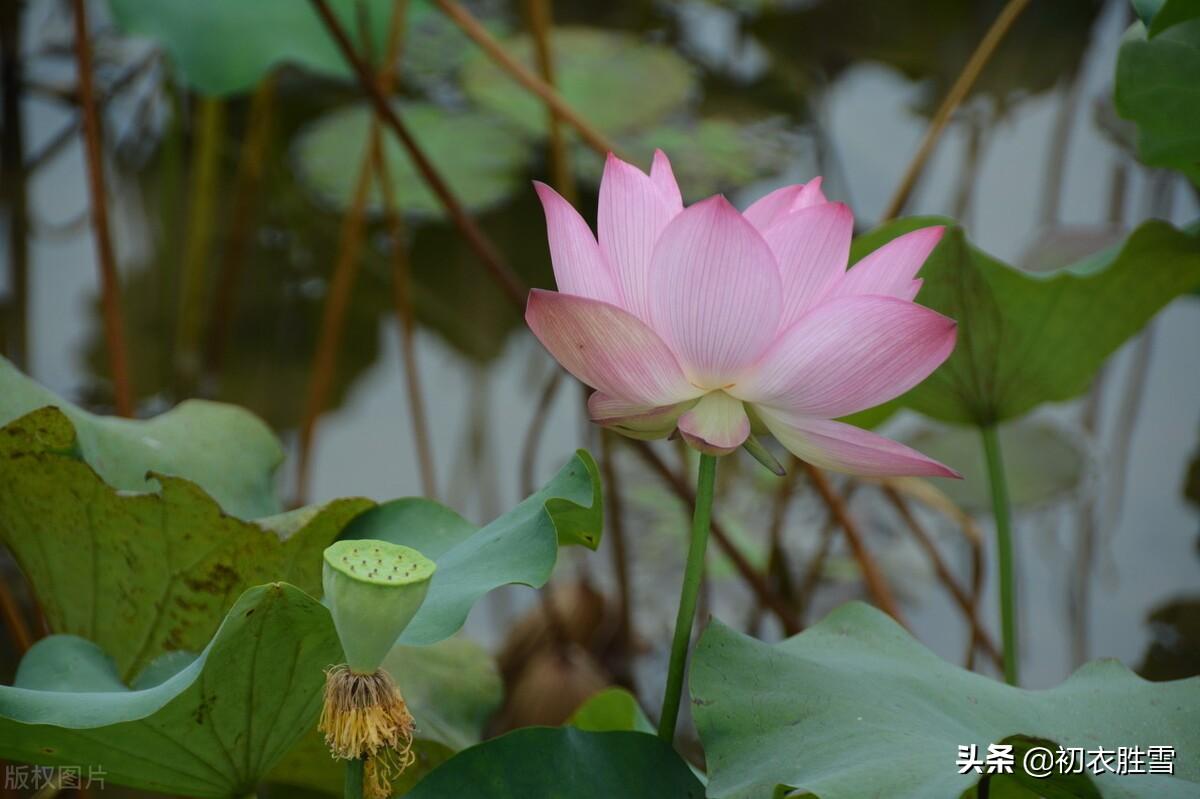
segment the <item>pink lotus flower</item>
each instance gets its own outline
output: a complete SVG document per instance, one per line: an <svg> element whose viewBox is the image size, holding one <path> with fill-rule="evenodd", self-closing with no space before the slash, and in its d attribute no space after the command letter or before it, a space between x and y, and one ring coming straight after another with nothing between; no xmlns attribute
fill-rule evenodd
<svg viewBox="0 0 1200 799"><path fill-rule="evenodd" d="M677 429L691 446L709 454L727 454L764 428L797 457L824 468L864 475L958 475L952 470L899 443L834 419L886 402L918 384L948 357L955 344L956 322L912 301L921 285L915 274L943 235L942 227L924 228L899 237L846 270L854 218L846 205L826 201L818 179L770 192L741 213L720 195L684 208L668 158L658 150L649 176L610 154L600 188L597 239L575 209L547 185L535 184L546 214L551 255L559 292L532 290L525 319L537 337L565 369L596 390L588 404L592 421L638 439L662 438Z"/></svg>

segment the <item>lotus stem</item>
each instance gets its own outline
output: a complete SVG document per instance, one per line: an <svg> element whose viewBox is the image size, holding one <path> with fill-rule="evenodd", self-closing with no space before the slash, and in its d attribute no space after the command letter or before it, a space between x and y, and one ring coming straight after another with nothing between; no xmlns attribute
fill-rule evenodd
<svg viewBox="0 0 1200 799"><path fill-rule="evenodd" d="M362 799L363 795L363 781L365 760L360 758L349 761L346 766L345 772L344 793L345 799Z"/></svg>
<svg viewBox="0 0 1200 799"><path fill-rule="evenodd" d="M100 274L102 310L106 347L113 386L115 410L119 416L131 417L136 409L131 385L123 314L115 255L109 227L101 145L101 123L92 79L93 67L85 0L74 0L75 49L78 73L78 88L84 137L91 219Z"/></svg>
<svg viewBox="0 0 1200 799"><path fill-rule="evenodd" d="M917 152L908 166L898 188L882 214L881 222L890 220L901 212L929 158L954 112L965 99L982 71L995 52L998 46L1022 12L1029 4L1031 0L1009 0L984 36L940 105L924 135Z"/></svg>
<svg viewBox="0 0 1200 799"><path fill-rule="evenodd" d="M524 88L535 95L564 121L574 127L584 141L599 154L618 153L616 145L572 108L552 86L512 57L498 40L463 6L454 0L435 0L440 9L504 71Z"/></svg>
<svg viewBox="0 0 1200 799"><path fill-rule="evenodd" d="M659 737L669 744L674 741L682 693L685 668L699 592L704 570L716 473L716 456L701 454L692 529L670 658L667 682L658 731Z"/></svg>
<svg viewBox="0 0 1200 799"><path fill-rule="evenodd" d="M988 425L981 430L992 497L996 531L1000 586L1000 605L1004 671L1005 681L1011 685L1018 685L1018 653L1016 608L1010 511L1009 497L999 440L995 425Z"/></svg>

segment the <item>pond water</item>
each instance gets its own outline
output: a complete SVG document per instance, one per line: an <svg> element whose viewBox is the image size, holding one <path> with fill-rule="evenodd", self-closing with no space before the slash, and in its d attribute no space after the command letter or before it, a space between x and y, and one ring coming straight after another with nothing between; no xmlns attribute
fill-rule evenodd
<svg viewBox="0 0 1200 799"><path fill-rule="evenodd" d="M188 105L165 87L166 69L156 62L140 73L107 115L109 192L140 411L149 415L192 393L245 404L278 429L293 456L280 472L282 493L295 494L295 448L322 307L338 244L339 203L312 191L298 140L326 113L355 102L353 87L288 71L277 79L274 127L222 368L197 380L181 379L180 308L206 316L231 229L235 181L249 110L246 97L228 101L216 150L216 226L201 254L207 292L181 303L180 270L188 257L189 194L202 148L171 125L171 109ZM554 3L558 23L632 33L682 56L696 82L669 120L734 119L738 146L725 173L683 181L688 200L715 185L741 206L771 187L821 173L829 196L851 203L863 231L877 221L928 124L928 116L1001 3L743 0L729 3ZM1065 440L1066 463L1040 474L1039 436L1027 436L1032 503L1019 511L1017 532L1025 684L1038 688L1059 682L1085 656L1113 656L1137 668L1154 640L1180 651L1197 644L1170 636L1195 623L1200 589L1200 512L1183 497L1184 480L1200 439L1200 301L1184 297L1159 316L1145 340L1131 342L1110 364L1096 397L1095 433L1086 430L1088 399L1036 413L1046 441ZM1197 216L1197 200L1183 183L1140 168L1124 147L1106 104L1127 3L1075 1L1033 4L938 147L905 212L953 214L977 244L1002 259L1036 268L1060 265L1108 244L1149 215L1186 223ZM536 406L554 366L446 223L418 213L409 222L419 330L416 345L441 498L472 519L486 520L520 497L521 454L532 422L542 426L535 476L548 477L576 446L599 447L584 421L579 389L566 383L543 413ZM422 492L403 376L399 329L390 310L386 238L377 219L372 227L339 358L334 401L317 428L309 501L357 494L382 499ZM66 396L103 409L109 401L80 140L74 136L29 176L27 347L23 365L37 380ZM651 503L669 495L628 453L620 458L640 630L663 640L673 615L675 574L682 561L683 510L654 511ZM943 656L960 663L967 639L961 617L873 491L860 491L853 503L919 637ZM528 180L548 175L544 148L537 146L479 217L525 280L547 286L550 280L542 217ZM69 24L58 3L29 4L23 31L31 83L70 86ZM774 484L743 463L724 482L720 515L760 565ZM26 153L37 153L74 119L72 108L44 91L30 90L22 102ZM784 534L798 573L813 550L824 514L802 484ZM731 569L714 554L709 609L732 622L746 617L751 600ZM524 590L475 610L469 630L490 644L499 644L506 619L533 601ZM833 557L809 618L861 590L845 555ZM560 580L586 573L602 587L611 584L607 546L599 554L569 556ZM470 104L455 78L439 74L420 87L426 98L460 109ZM113 75L144 57L144 46L112 38L103 54ZM957 573L966 574L960 532L928 518ZM1089 568L1079 545L1082 521L1092 511L1098 520ZM1187 601L1174 629L1147 622L1156 608ZM648 695L656 691L661 653L650 653L638 671ZM1084 568L1091 601L1074 616L1067 598ZM907 416L889 424L888 433L932 435L924 421ZM5 268L0 285L8 326L16 315L13 276ZM594 185L584 175L578 187L588 214L594 214ZM191 104L185 118L194 132L209 111ZM482 9L512 29L521 23L492 6ZM994 599L986 594L982 613L995 630ZM977 485L950 489L967 506ZM733 190L728 175L752 177ZM327 171L355 164L336 158Z"/></svg>

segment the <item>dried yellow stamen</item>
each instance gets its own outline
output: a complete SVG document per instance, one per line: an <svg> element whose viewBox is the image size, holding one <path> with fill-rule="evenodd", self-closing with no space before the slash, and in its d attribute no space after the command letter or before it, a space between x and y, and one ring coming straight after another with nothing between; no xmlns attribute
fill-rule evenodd
<svg viewBox="0 0 1200 799"><path fill-rule="evenodd" d="M346 664L327 669L323 708L318 725L334 757L344 759L365 759L364 793L377 799L390 796L390 783L416 760L412 750L414 721L401 694L391 677L381 669L369 674L354 673Z"/></svg>

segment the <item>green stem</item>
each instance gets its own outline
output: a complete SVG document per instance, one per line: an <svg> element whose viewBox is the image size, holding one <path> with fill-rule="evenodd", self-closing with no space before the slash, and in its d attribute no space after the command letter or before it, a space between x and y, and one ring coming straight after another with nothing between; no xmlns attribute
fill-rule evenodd
<svg viewBox="0 0 1200 799"><path fill-rule="evenodd" d="M1010 685L1018 684L1018 656L1016 603L1013 566L1013 552L1009 498L1000 445L995 426L988 426L981 429L993 504L997 541L1000 587L1000 603L1003 647L1004 679Z"/></svg>
<svg viewBox="0 0 1200 799"><path fill-rule="evenodd" d="M667 681L658 732L660 738L669 743L674 739L681 699L685 669L699 591L704 570L716 471L716 456L701 454L698 481L690 542L671 652Z"/></svg>
<svg viewBox="0 0 1200 799"><path fill-rule="evenodd" d="M363 795L363 786L365 759L360 758L348 761L345 771L344 795L345 799L362 799Z"/></svg>

